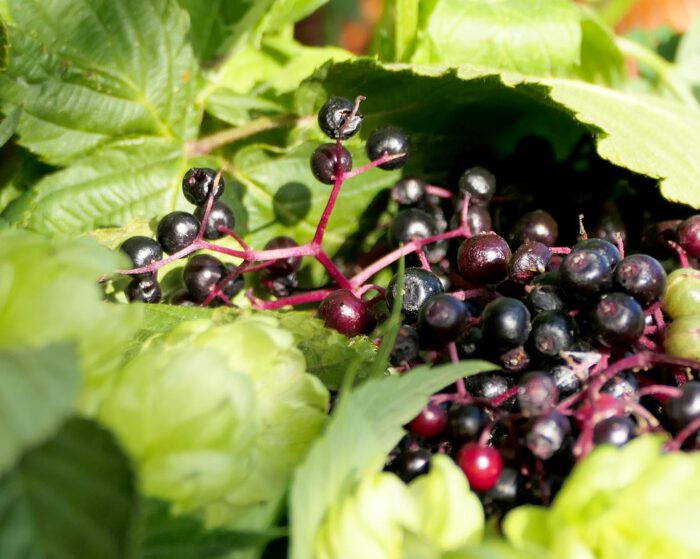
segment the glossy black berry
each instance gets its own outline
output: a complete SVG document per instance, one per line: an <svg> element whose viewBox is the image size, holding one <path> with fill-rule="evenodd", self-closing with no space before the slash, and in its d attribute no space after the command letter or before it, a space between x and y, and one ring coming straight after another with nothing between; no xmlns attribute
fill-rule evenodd
<svg viewBox="0 0 700 559"><path fill-rule="evenodd" d="M187 289L179 289L171 294L168 299L168 303L172 305L190 307L195 307L199 306L197 302L193 300Z"/></svg>
<svg viewBox="0 0 700 559"><path fill-rule="evenodd" d="M551 258L551 252L548 246L540 242L528 240L519 246L513 254L508 265L508 275L511 280L521 283L526 283L532 280L535 276L545 272Z"/></svg>
<svg viewBox="0 0 700 559"><path fill-rule="evenodd" d="M499 282L506 277L508 270L508 264L512 255L508 243L497 234L489 232L467 238L463 241L458 250L457 262L460 275L468 282L478 285Z"/></svg>
<svg viewBox="0 0 700 559"><path fill-rule="evenodd" d="M410 155L410 142L408 137L402 129L392 126L388 126L374 130L366 142L366 149L368 157L372 161L377 160L385 154L392 155L404 154L402 156L382 164L379 167L386 170L391 170L401 168L406 163Z"/></svg>
<svg viewBox="0 0 700 559"><path fill-rule="evenodd" d="M458 183L459 191L462 199L464 195L469 194L469 203L479 206L487 205L493 196L496 190L496 180L494 175L488 170L482 167L477 166L467 169L460 177Z"/></svg>
<svg viewBox="0 0 700 559"><path fill-rule="evenodd" d="M433 273L422 268L412 268L405 269L404 280L403 299L401 309L406 322L413 323L417 320L420 309L429 298L443 292L443 286L438 276ZM396 285L397 279L395 275L389 283L387 291L387 302L390 307L392 306L396 296Z"/></svg>
<svg viewBox="0 0 700 559"><path fill-rule="evenodd" d="M572 395L577 392L582 388L582 380L576 370L570 366L561 364L551 368L549 372L553 379L560 393L560 397L565 398Z"/></svg>
<svg viewBox="0 0 700 559"><path fill-rule="evenodd" d="M349 172L352 168L352 157L349 151L344 147L340 146L340 163L338 159L338 148L335 144L327 143L320 146L315 150L311 156L310 161L311 170L316 179L325 184L333 184L336 177L336 172L344 173Z"/></svg>
<svg viewBox="0 0 700 559"><path fill-rule="evenodd" d="M608 394L618 400L623 400L636 399L636 392L639 388L639 382L635 374L630 371L624 371L606 382L601 389L601 392Z"/></svg>
<svg viewBox="0 0 700 559"><path fill-rule="evenodd" d="M291 274L300 268L302 260L302 256L287 256L289 257L280 258L276 260L266 268L270 275L279 277ZM278 236L269 240L264 247L264 250L273 250L297 247L298 243L290 237L286 236Z"/></svg>
<svg viewBox="0 0 700 559"><path fill-rule="evenodd" d="M607 259L611 268L613 268L620 262L621 258L620 252L616 245L606 240L597 238L591 238L580 241L572 248L572 253L581 250L591 250L600 254Z"/></svg>
<svg viewBox="0 0 700 559"><path fill-rule="evenodd" d="M353 111L355 107L355 103L347 98L336 96L331 96L318 113L318 124L323 133L332 139L339 139L344 140L349 138L356 134L361 127L363 120L363 115L357 110L353 116Z"/></svg>
<svg viewBox="0 0 700 559"><path fill-rule="evenodd" d="M183 193L188 202L198 206L206 204L208 198L214 189L214 200L216 200L223 194L224 188L224 182L222 177L215 186L214 183L217 173L214 169L206 168L190 168L184 176L182 183L182 187Z"/></svg>
<svg viewBox="0 0 700 559"><path fill-rule="evenodd" d="M236 296L245 286L245 281L242 274L239 274L234 277L224 281L221 286L222 292L230 299ZM237 270L237 266L232 263L225 263L224 266L225 275L228 276Z"/></svg>
<svg viewBox="0 0 700 559"><path fill-rule="evenodd" d="M616 267L614 271L614 281L616 288L635 298L642 306L646 307L661 299L666 290L667 282L667 275L659 261L652 257L644 254L636 254L624 258Z"/></svg>
<svg viewBox="0 0 700 559"><path fill-rule="evenodd" d="M465 379L465 385L470 394L475 397L491 400L504 394L511 387L511 383L501 374L489 372L485 372L470 376Z"/></svg>
<svg viewBox="0 0 700 559"><path fill-rule="evenodd" d="M218 227L224 227L230 230L234 230L236 221L235 216L229 205L221 201L217 201L212 206L205 229L204 238L211 240L216 240L223 237L227 234L219 231ZM194 216L201 222L204 216L205 206L200 206L195 209Z"/></svg>
<svg viewBox="0 0 700 559"><path fill-rule="evenodd" d="M535 417L547 412L554 408L559 398L559 391L553 378L547 373L540 371L536 371L525 374L520 380L518 388L517 399L521 413L525 417Z"/></svg>
<svg viewBox="0 0 700 559"><path fill-rule="evenodd" d="M189 213L181 211L176 211L168 214L162 218L157 227L157 238L164 251L168 254L173 254L191 245L196 239L200 226L200 221L193 215Z"/></svg>
<svg viewBox="0 0 700 559"><path fill-rule="evenodd" d="M425 196L427 185L425 181L415 177L405 177L398 181L391 189L391 198L400 205L413 205L422 201Z"/></svg>
<svg viewBox="0 0 700 559"><path fill-rule="evenodd" d="M530 314L526 306L518 299L506 297L501 297L488 303L482 312L481 323L483 334L482 344L487 345L490 350L501 351L523 345L529 336L531 328Z"/></svg>
<svg viewBox="0 0 700 559"><path fill-rule="evenodd" d="M221 280L225 273L225 268L221 261L215 257L207 254L198 254L190 257L183 271L183 279L185 286L193 299L199 303L203 302L209 295L212 288Z"/></svg>
<svg viewBox="0 0 700 559"><path fill-rule="evenodd" d="M403 482L408 483L420 475L428 473L430 466L431 453L427 450L422 448L412 449L409 448L404 450L397 458L396 463L396 473Z"/></svg>
<svg viewBox="0 0 700 559"><path fill-rule="evenodd" d="M491 420L490 416L487 413L482 407L474 404L454 404L448 410L448 431L450 439L456 447L468 442L477 440Z"/></svg>
<svg viewBox="0 0 700 559"><path fill-rule="evenodd" d="M459 356L463 359L471 358L478 354L483 336L482 328L472 327L470 329L456 340L456 344Z"/></svg>
<svg viewBox="0 0 700 559"><path fill-rule="evenodd" d="M347 289L338 289L326 296L321 302L318 309L318 317L323 320L326 326L335 330L347 336L355 336L364 332L368 324L367 308L364 302Z"/></svg>
<svg viewBox="0 0 700 559"><path fill-rule="evenodd" d="M541 243L547 246L554 246L558 236L558 226L556 221L551 214L543 210L537 210L523 214L517 221L513 228L512 236L513 240L516 245L529 241L533 241Z"/></svg>
<svg viewBox="0 0 700 559"><path fill-rule="evenodd" d="M595 445L606 444L610 444L619 447L623 446L635 436L635 423L629 416L615 416L601 420L595 425L593 433L593 441Z"/></svg>
<svg viewBox="0 0 700 559"><path fill-rule="evenodd" d="M558 271L561 288L567 296L576 301L587 301L610 290L612 286L613 271L609 260L599 251L588 249L582 249L571 252L564 258Z"/></svg>
<svg viewBox="0 0 700 559"><path fill-rule="evenodd" d="M413 360L418 356L420 348L419 345L419 336L416 329L409 325L402 325L399 330L391 352L390 358L392 365L396 366L407 363Z"/></svg>
<svg viewBox="0 0 700 559"><path fill-rule="evenodd" d="M595 336L600 343L608 347L616 347L629 345L637 341L643 332L645 323L644 315L641 305L633 298L623 293L612 293L602 297L593 311L591 317L591 327Z"/></svg>
<svg viewBox="0 0 700 559"><path fill-rule="evenodd" d="M160 244L155 240L149 237L143 236L135 236L127 239L121 245L120 250L126 254L129 258L133 268L137 268L144 267L163 258L163 250ZM150 273L135 275L133 277L149 277Z"/></svg>
<svg viewBox="0 0 700 559"><path fill-rule="evenodd" d="M487 514L493 514L506 512L520 504L524 488L524 480L522 475L514 468L504 467L494 487L482 496L482 501Z"/></svg>
<svg viewBox="0 0 700 559"><path fill-rule="evenodd" d="M131 302L156 303L160 302L162 294L160 285L156 279L151 276L147 277L133 278L127 287L125 291L127 299Z"/></svg>
<svg viewBox="0 0 700 559"><path fill-rule="evenodd" d="M393 248L398 248L401 244L405 244L414 239L424 239L437 233L437 224L431 215L420 209L412 208L401 211L393 220L389 229L389 242Z"/></svg>
<svg viewBox="0 0 700 559"><path fill-rule="evenodd" d="M542 460L547 460L551 458L564 447L571 428L568 418L556 410L552 410L546 414L539 417L533 421L525 437L525 442L527 447L534 455Z"/></svg>
<svg viewBox="0 0 700 559"><path fill-rule="evenodd" d="M692 381L686 383L681 386L681 395L676 398L669 398L665 406L666 415L676 427L680 429L699 417L700 417L700 382L696 381Z"/></svg>
<svg viewBox="0 0 700 559"><path fill-rule="evenodd" d="M465 328L466 322L469 317L465 303L449 294L439 294L429 298L420 309L417 328L421 342L426 347L441 347L457 338Z"/></svg>
<svg viewBox="0 0 700 559"><path fill-rule="evenodd" d="M544 311L535 316L532 322L532 329L528 341L528 346L533 353L545 358L550 358L558 356L561 352L570 350L573 346L576 339L576 327L572 318L566 313L562 311Z"/></svg>

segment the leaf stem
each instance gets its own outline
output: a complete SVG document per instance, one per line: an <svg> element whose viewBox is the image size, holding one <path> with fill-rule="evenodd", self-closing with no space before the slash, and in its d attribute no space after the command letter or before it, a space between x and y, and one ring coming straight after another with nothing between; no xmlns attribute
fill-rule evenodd
<svg viewBox="0 0 700 559"><path fill-rule="evenodd" d="M206 155L219 148L234 142L268 130L282 127L293 124L297 124L305 121L309 117L299 117L295 115L288 114L277 117L261 117L251 121L239 127L229 128L205 137L186 143L185 153L188 157Z"/></svg>
<svg viewBox="0 0 700 559"><path fill-rule="evenodd" d="M631 58L646 65L655 72L660 82L664 83L677 99L687 105L697 106L697 101L688 85L674 75L674 65L650 49L632 40L619 36L614 39L624 56Z"/></svg>

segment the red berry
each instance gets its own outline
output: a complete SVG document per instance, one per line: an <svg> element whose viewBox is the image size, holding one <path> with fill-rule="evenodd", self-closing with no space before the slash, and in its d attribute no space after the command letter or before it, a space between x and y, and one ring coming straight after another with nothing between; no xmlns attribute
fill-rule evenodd
<svg viewBox="0 0 700 559"><path fill-rule="evenodd" d="M364 332L369 323L365 303L354 295L349 289L338 289L325 297L321 302L318 309L318 317L324 321L326 326L335 330L347 336L355 336Z"/></svg>
<svg viewBox="0 0 700 559"><path fill-rule="evenodd" d="M457 457L458 464L466 476L472 490L485 492L493 488L496 484L503 470L503 463L500 453L493 447L486 447L480 446L476 443L468 443L459 450Z"/></svg>
<svg viewBox="0 0 700 559"><path fill-rule="evenodd" d="M446 411L441 407L430 403L408 424L407 428L413 435L425 438L433 438L440 434L445 428L448 420Z"/></svg>

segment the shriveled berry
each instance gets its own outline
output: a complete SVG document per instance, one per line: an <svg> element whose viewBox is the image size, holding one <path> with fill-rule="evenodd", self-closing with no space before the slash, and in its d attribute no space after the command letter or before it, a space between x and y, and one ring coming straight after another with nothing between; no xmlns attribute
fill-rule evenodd
<svg viewBox="0 0 700 559"><path fill-rule="evenodd" d="M524 417L535 417L552 410L558 401L559 395L559 391L553 378L549 374L540 371L536 371L525 374L520 381L517 395L517 399L521 412Z"/></svg>
<svg viewBox="0 0 700 559"><path fill-rule="evenodd" d="M216 200L223 194L224 188L224 181L221 176L216 185L214 184L217 174L216 170L208 168L190 168L184 176L182 183L182 187L183 193L188 202L198 206L205 205L210 195L214 190L214 200Z"/></svg>
<svg viewBox="0 0 700 559"><path fill-rule="evenodd" d="M323 133L332 139L339 139L344 140L349 138L356 134L361 127L363 120L363 115L358 111L353 112L355 106L354 102L346 98L338 96L331 96L318 113L318 124Z"/></svg>

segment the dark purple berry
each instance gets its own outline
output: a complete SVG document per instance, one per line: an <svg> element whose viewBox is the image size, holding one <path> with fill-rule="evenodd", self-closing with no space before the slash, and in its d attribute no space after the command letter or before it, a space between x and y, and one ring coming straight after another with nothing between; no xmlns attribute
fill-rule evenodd
<svg viewBox="0 0 700 559"><path fill-rule="evenodd" d="M559 395L559 391L553 378L547 372L529 372L520 379L517 398L521 413L525 417L535 417L545 413L553 409L558 401Z"/></svg>
<svg viewBox="0 0 700 559"><path fill-rule="evenodd" d="M193 215L189 213L181 211L176 211L168 214L162 218L157 227L157 238L164 251L168 254L173 254L189 246L195 241L201 225L198 219Z"/></svg>
<svg viewBox="0 0 700 559"><path fill-rule="evenodd" d="M183 272L183 279L185 286L195 302L202 303L209 295L211 290L222 278L225 272L225 268L221 261L213 256L206 254L198 254L191 257L188 261Z"/></svg>
<svg viewBox="0 0 700 559"><path fill-rule="evenodd" d="M613 271L609 260L598 251L587 249L581 249L570 253L564 258L558 271L561 286L566 295L576 301L587 301L610 290L612 286Z"/></svg>
<svg viewBox="0 0 700 559"><path fill-rule="evenodd" d="M467 442L477 440L486 426L490 423L491 419L485 410L480 406L473 404L453 404L448 411L448 428L450 440L456 445L460 445Z"/></svg>
<svg viewBox="0 0 700 559"><path fill-rule="evenodd" d="M571 428L568 418L556 410L553 410L535 419L531 425L525 437L525 442L527 447L534 455L542 460L547 460L551 458L564 447Z"/></svg>
<svg viewBox="0 0 700 559"><path fill-rule="evenodd" d="M349 151L343 145L339 148L335 144L327 143L320 146L311 154L310 164L312 172L316 179L325 184L333 184L336 178L336 172L343 173L349 172L352 168L352 157ZM340 165L338 159L338 148L340 151Z"/></svg>
<svg viewBox="0 0 700 559"><path fill-rule="evenodd" d="M465 328L466 322L469 317L465 303L449 294L438 294L428 299L420 309L417 329L422 343L427 347L441 347L457 338Z"/></svg>
<svg viewBox="0 0 700 559"><path fill-rule="evenodd" d="M121 245L120 250L126 254L131 261L132 268L139 268L150 265L152 263L161 260L163 256L163 250L160 244L155 240L149 237L143 236L136 236L126 239ZM134 277L150 277L151 273L134 275Z"/></svg>
<svg viewBox="0 0 700 559"><path fill-rule="evenodd" d="M321 302L318 309L318 317L323 320L326 326L335 330L347 336L355 336L364 332L368 324L368 318L367 309L365 303L357 297L348 289L338 289L326 296Z"/></svg>
<svg viewBox="0 0 700 559"><path fill-rule="evenodd" d="M595 425L593 433L593 441L595 445L606 444L611 444L618 447L622 447L635 436L635 424L629 416L613 416L600 421Z"/></svg>
<svg viewBox="0 0 700 559"><path fill-rule="evenodd" d="M526 304L533 314L537 314L544 311L550 311L563 310L565 306L558 288L550 285L537 285L526 295Z"/></svg>
<svg viewBox="0 0 700 559"><path fill-rule="evenodd" d="M198 206L202 206L206 204L210 195L215 187L214 196L215 201L223 194L224 188L224 182L222 177L220 177L218 183L214 185L217 173L214 169L204 168L190 168L184 176L182 183L182 187L183 193L188 202Z"/></svg>
<svg viewBox="0 0 700 559"><path fill-rule="evenodd" d="M526 241L518 247L511 257L508 267L508 275L511 280L522 283L526 283L532 280L535 276L545 272L551 258L551 252L548 246L536 241Z"/></svg>
<svg viewBox="0 0 700 559"><path fill-rule="evenodd" d="M665 270L655 258L644 254L636 254L624 258L616 267L614 273L615 286L622 291L635 298L642 306L646 307L661 299L666 290L667 278Z"/></svg>
<svg viewBox="0 0 700 559"><path fill-rule="evenodd" d="M700 215L694 215L681 222L676 233L678 242L688 255L695 258L700 256Z"/></svg>
<svg viewBox="0 0 700 559"><path fill-rule="evenodd" d="M357 110L353 116L353 111L355 107L355 103L347 98L336 96L331 96L318 113L318 124L323 133L332 139L339 139L344 140L349 138L356 134L361 127L363 120L363 115Z"/></svg>
<svg viewBox="0 0 700 559"><path fill-rule="evenodd" d="M160 302L162 296L160 285L156 279L152 277L133 278L125 290L126 295L129 302L140 302L152 304Z"/></svg>
<svg viewBox="0 0 700 559"><path fill-rule="evenodd" d="M501 297L488 303L482 312L481 323L483 334L483 344L496 351L502 351L523 345L527 339L531 329L530 314L526 306L519 300L507 297Z"/></svg>
<svg viewBox="0 0 700 559"><path fill-rule="evenodd" d="M464 240L459 248L457 259L459 273L468 282L479 285L499 282L506 277L511 256L511 252L507 242L497 234L491 232L472 236Z"/></svg>
<svg viewBox="0 0 700 559"><path fill-rule="evenodd" d="M638 340L643 333L645 322L644 314L640 305L633 297L620 293L611 293L602 297L593 311L591 317L591 327L595 336L600 343L607 347L617 347L630 345Z"/></svg>
<svg viewBox="0 0 700 559"><path fill-rule="evenodd" d="M680 387L681 395L676 398L669 398L665 406L666 415L677 428L683 428L691 422L700 417L700 382L696 381L692 381L684 384Z"/></svg>
<svg viewBox="0 0 700 559"><path fill-rule="evenodd" d="M389 237L390 245L394 248L398 248L401 244L405 244L414 239L424 239L437 233L437 224L431 215L424 211L416 208L412 208L401 211L393 220L389 229Z"/></svg>
<svg viewBox="0 0 700 559"><path fill-rule="evenodd" d="M245 281L242 274L239 274L231 279L226 280L222 283L221 288L222 292L230 299L236 296L245 286ZM226 277L237 270L237 266L232 263L225 263L224 266Z"/></svg>
<svg viewBox="0 0 700 559"><path fill-rule="evenodd" d="M260 278L261 283L266 290L277 298L290 296L298 286L298 275L296 272L283 276L274 276L265 270L263 271Z"/></svg>
<svg viewBox="0 0 700 559"><path fill-rule="evenodd" d="M619 250L616 245L606 240L597 238L590 238L578 242L572 249L572 252L583 250L591 250L598 253L607 259L611 268L613 268L621 261L621 256Z"/></svg>
<svg viewBox="0 0 700 559"><path fill-rule="evenodd" d="M276 277L289 275L299 270L302 260L302 256L288 256L276 260L266 268L269 274ZM298 243L290 237L286 236L277 236L268 241L263 250L270 250L283 249L297 247Z"/></svg>
<svg viewBox="0 0 700 559"><path fill-rule="evenodd" d="M547 212L543 210L537 210L523 214L514 225L512 234L513 240L516 245L529 241L533 241L541 243L547 246L554 246L558 236L558 226L556 220Z"/></svg>
<svg viewBox="0 0 700 559"><path fill-rule="evenodd" d="M392 349L390 358L392 365L397 366L407 363L417 358L420 350L419 343L419 335L414 327L407 325L402 325L399 329L394 345Z"/></svg>
<svg viewBox="0 0 700 559"><path fill-rule="evenodd" d="M493 196L496 190L496 180L493 174L483 167L476 166L468 169L462 174L458 183L461 199L467 194L470 196L469 203L478 206L482 206L487 205Z"/></svg>
<svg viewBox="0 0 700 559"><path fill-rule="evenodd" d="M211 240L216 240L223 237L227 234L218 230L219 226L231 230L235 229L235 216L229 205L221 201L217 201L212 206L205 229L204 238ZM205 208L203 205L195 209L194 214L197 219L201 222L204 216Z"/></svg>
<svg viewBox="0 0 700 559"><path fill-rule="evenodd" d="M374 161L386 154L391 155L403 155L378 166L381 168L387 170L397 169L405 165L410 155L410 142L408 137L402 129L392 126L388 126L374 130L366 142L366 149L369 160Z"/></svg>
<svg viewBox="0 0 700 559"><path fill-rule="evenodd" d="M422 268L407 268L404 275L403 298L401 309L405 319L408 323L413 323L417 320L420 309L429 298L444 291L443 286L438 276L433 273ZM392 307L397 294L396 291L397 279L395 275L390 282L387 289L387 304Z"/></svg>
<svg viewBox="0 0 700 559"><path fill-rule="evenodd" d="M430 466L431 453L428 450L420 448L413 449L407 448L400 453L396 461L396 473L403 482L408 483L417 477L429 472Z"/></svg>
<svg viewBox="0 0 700 559"><path fill-rule="evenodd" d="M425 181L415 177L405 177L398 181L391 189L391 198L400 205L413 205L422 201L425 195L427 184Z"/></svg>
<svg viewBox="0 0 700 559"><path fill-rule="evenodd" d="M568 314L562 311L544 311L535 316L532 322L532 329L528 340L528 344L532 351L544 358L549 358L558 356L561 352L566 351L572 348L576 339L576 327L574 322Z"/></svg>
<svg viewBox="0 0 700 559"><path fill-rule="evenodd" d="M608 394L618 400L625 400L636 399L636 392L639 388L639 382L636 377L635 374L629 371L625 371L615 376L605 383L601 389L601 392Z"/></svg>
<svg viewBox="0 0 700 559"><path fill-rule="evenodd" d="M482 398L487 400L491 400L502 395L511 388L511 384L503 375L492 372L486 372L470 376L465 379L465 385L470 394L477 398Z"/></svg>

